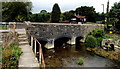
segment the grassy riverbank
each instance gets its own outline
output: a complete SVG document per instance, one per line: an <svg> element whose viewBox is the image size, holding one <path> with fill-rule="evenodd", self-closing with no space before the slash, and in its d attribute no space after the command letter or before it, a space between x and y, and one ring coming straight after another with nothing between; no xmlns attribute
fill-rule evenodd
<svg viewBox="0 0 120 69"><path fill-rule="evenodd" d="M120 51L106 51L98 47L94 47L96 48L87 48L87 51L89 51L94 53L98 55L103 57L108 58L115 61L120 62Z"/></svg>

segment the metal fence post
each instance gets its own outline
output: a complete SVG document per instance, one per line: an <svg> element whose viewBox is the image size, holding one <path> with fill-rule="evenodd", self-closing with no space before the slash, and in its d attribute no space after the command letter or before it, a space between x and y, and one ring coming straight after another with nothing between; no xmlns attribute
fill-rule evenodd
<svg viewBox="0 0 120 69"><path fill-rule="evenodd" d="M35 55L36 57L36 39L35 41L35 45L34 49Z"/></svg>
<svg viewBox="0 0 120 69"><path fill-rule="evenodd" d="M41 52L41 45L39 45L39 63L41 64L42 53Z"/></svg>
<svg viewBox="0 0 120 69"><path fill-rule="evenodd" d="M33 50L33 37L31 35L31 46Z"/></svg>

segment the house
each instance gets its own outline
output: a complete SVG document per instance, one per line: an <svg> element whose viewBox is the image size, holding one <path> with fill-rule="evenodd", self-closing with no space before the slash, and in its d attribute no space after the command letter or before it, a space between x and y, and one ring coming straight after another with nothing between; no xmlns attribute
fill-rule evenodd
<svg viewBox="0 0 120 69"><path fill-rule="evenodd" d="M86 21L86 16L73 16L72 18L71 16L70 23L81 24L85 23Z"/></svg>

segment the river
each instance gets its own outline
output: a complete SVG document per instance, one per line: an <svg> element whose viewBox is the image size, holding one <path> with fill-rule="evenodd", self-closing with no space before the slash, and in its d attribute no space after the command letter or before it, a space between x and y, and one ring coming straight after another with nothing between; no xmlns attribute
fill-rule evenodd
<svg viewBox="0 0 120 69"><path fill-rule="evenodd" d="M44 50L44 54L46 67L113 67L118 66L116 63L106 58L101 57L94 54L90 52L86 51L85 46L81 45L82 46L77 46L77 49L75 45L72 46L70 46L58 47L54 49L48 50ZM78 65L77 62L79 59L79 58L83 58L84 60L84 64L82 65Z"/></svg>

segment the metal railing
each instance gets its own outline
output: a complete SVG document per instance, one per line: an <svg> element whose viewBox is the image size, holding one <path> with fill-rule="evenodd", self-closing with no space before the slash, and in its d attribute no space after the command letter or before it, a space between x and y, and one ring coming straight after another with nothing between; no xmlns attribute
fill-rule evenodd
<svg viewBox="0 0 120 69"><path fill-rule="evenodd" d="M44 69L45 69L45 63L43 54L42 49L42 47L40 43L33 35L29 33L29 30L27 33L30 38L30 46L31 46L33 51L36 57L38 54L38 58L37 58L39 62L41 67ZM34 27L28 23L24 23L24 24L27 28L27 26L31 26ZM39 53L37 50L38 46L39 48Z"/></svg>
<svg viewBox="0 0 120 69"><path fill-rule="evenodd" d="M45 68L44 56L43 55L42 48L40 43L36 38L31 35L30 34L30 39L31 43L30 41L31 44L30 44L35 55L35 57L38 53L39 55L39 56L38 60L40 64L43 69ZM39 46L39 53L36 51L37 47L37 42Z"/></svg>

